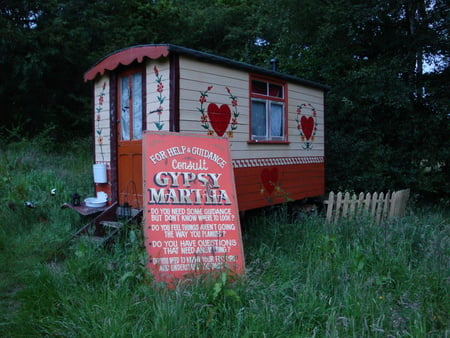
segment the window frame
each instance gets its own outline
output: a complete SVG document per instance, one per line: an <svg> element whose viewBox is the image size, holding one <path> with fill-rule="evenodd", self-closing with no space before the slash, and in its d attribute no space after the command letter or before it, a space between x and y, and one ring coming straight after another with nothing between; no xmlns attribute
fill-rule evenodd
<svg viewBox="0 0 450 338"><path fill-rule="evenodd" d="M249 138L248 143L255 144L268 144L285 144L289 143L288 136L288 96L287 98L288 89L287 82L285 81L268 77L254 75L250 75L249 80ZM265 115L266 119L265 136L260 137L253 135L252 116L254 102L260 102L265 104ZM270 125L271 116L269 106L274 103L282 105L282 115L283 121L281 122L282 132L282 136L272 136L270 132L271 130L271 123ZM253 81L265 82L266 86L266 94L256 93L253 92ZM280 86L282 90L282 94L281 97L274 96L270 96L269 89L270 85Z"/></svg>

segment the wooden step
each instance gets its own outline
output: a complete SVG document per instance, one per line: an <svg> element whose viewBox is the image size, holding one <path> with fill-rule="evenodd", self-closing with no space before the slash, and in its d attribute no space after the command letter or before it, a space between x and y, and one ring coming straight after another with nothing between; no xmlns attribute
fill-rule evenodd
<svg viewBox="0 0 450 338"><path fill-rule="evenodd" d="M120 218L129 219L136 217L138 214L142 212L142 209L130 208L129 210L125 210L123 206L119 205L116 210L116 216ZM128 215L125 216L126 213L128 213Z"/></svg>
<svg viewBox="0 0 450 338"><path fill-rule="evenodd" d="M86 236L87 240L92 243L98 245L99 245L105 241L105 237L97 236Z"/></svg>
<svg viewBox="0 0 450 338"><path fill-rule="evenodd" d="M122 222L112 221L100 221L100 225L110 228L114 228L118 229L123 227L123 223Z"/></svg>

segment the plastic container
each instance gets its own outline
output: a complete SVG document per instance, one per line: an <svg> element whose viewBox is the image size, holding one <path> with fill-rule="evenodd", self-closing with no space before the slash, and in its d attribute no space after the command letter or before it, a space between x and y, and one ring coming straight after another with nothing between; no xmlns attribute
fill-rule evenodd
<svg viewBox="0 0 450 338"><path fill-rule="evenodd" d="M106 164L94 164L93 167L93 169L94 183L107 183L107 171Z"/></svg>

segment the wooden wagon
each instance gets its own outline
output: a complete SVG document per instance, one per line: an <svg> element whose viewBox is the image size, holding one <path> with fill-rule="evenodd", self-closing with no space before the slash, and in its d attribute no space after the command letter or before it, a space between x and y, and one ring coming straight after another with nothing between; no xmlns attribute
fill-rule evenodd
<svg viewBox="0 0 450 338"><path fill-rule="evenodd" d="M241 211L322 195L324 191L324 94L328 88L321 84L280 73L274 68L262 68L210 54L170 44L156 45L139 45L116 51L106 56L85 73L84 81L92 81L92 102L94 138L94 179L96 192L105 192L108 196L109 203L121 204L128 203L138 209L142 209L143 180L142 173L142 131L172 131L226 137L230 141L239 210Z"/></svg>

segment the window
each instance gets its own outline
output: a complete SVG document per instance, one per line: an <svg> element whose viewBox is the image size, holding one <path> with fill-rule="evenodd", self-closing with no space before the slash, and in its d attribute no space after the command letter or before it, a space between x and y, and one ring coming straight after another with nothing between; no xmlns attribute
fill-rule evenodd
<svg viewBox="0 0 450 338"><path fill-rule="evenodd" d="M119 89L120 93L119 97L120 115L120 133L121 141L140 140L142 137L142 73L134 73L129 75L124 75L119 78Z"/></svg>
<svg viewBox="0 0 450 338"><path fill-rule="evenodd" d="M286 121L285 112L286 100L284 92L285 92L285 88L284 84L260 79L251 79L251 141L286 141L285 126Z"/></svg>

